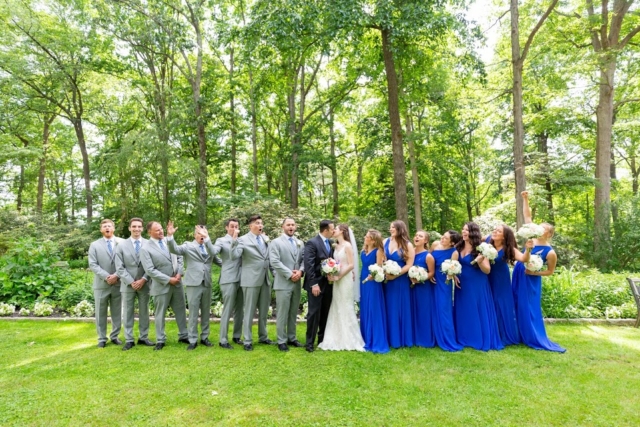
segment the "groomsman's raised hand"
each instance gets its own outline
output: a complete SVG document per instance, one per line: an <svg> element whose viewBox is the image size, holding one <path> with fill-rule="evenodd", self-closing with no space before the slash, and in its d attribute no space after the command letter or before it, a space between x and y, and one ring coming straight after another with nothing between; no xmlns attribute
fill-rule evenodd
<svg viewBox="0 0 640 427"><path fill-rule="evenodd" d="M172 237L176 230L177 232L177 227L174 227L174 225L173 221L168 221L167 228L167 235Z"/></svg>
<svg viewBox="0 0 640 427"><path fill-rule="evenodd" d="M196 225L196 232L203 236L206 240L209 237L208 232L205 226L200 225Z"/></svg>

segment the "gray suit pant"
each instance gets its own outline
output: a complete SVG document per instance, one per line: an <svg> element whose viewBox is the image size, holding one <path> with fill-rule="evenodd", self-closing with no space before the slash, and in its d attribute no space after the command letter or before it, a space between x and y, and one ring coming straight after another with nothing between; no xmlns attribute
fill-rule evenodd
<svg viewBox="0 0 640 427"><path fill-rule="evenodd" d="M173 309L179 332L178 335L179 339L188 339L185 300L183 288L177 288L171 285L168 293L154 296L155 314L154 312L155 320L156 338L158 343L166 343L165 324L165 318L166 312L169 306Z"/></svg>
<svg viewBox="0 0 640 427"><path fill-rule="evenodd" d="M242 287L241 289L239 282L220 284L220 288L222 295L223 310L221 314L220 327L220 335L219 342L223 344L228 343L228 327L231 316L233 315L234 322L233 333L233 338L241 338L243 325L243 308L244 304Z"/></svg>
<svg viewBox="0 0 640 427"><path fill-rule="evenodd" d="M139 290L131 292L122 292L124 307L123 315L125 338L126 342L134 342L134 308L136 295L138 299L139 313L139 339L148 340L149 326L150 322L149 317L149 287L147 286Z"/></svg>
<svg viewBox="0 0 640 427"><path fill-rule="evenodd" d="M285 290L276 290L276 301L277 315L276 319L277 335L277 340L278 344L283 344L296 340L296 326L297 316L301 295L301 288L299 282L295 284L293 289Z"/></svg>
<svg viewBox="0 0 640 427"><path fill-rule="evenodd" d="M268 339L267 330L267 318L271 297L271 288L266 282L258 287L246 287L242 288L244 296L244 313L243 326L244 344L252 344L252 324L256 309L257 308L259 312L258 325L259 341L264 341Z"/></svg>
<svg viewBox="0 0 640 427"><path fill-rule="evenodd" d="M210 328L210 321L212 289L201 284L198 286L186 286L187 299L189 308L188 335L189 342L193 344L198 342L198 322L199 312L201 315L201 334L200 339L204 340L209 338Z"/></svg>
<svg viewBox="0 0 640 427"><path fill-rule="evenodd" d="M110 335L111 340L116 339L120 333L122 318L122 302L120 290L120 283L115 285L111 285L109 289L94 289L95 309L96 326L98 337L98 342L107 342L107 330L108 308L110 305L112 322L112 331Z"/></svg>

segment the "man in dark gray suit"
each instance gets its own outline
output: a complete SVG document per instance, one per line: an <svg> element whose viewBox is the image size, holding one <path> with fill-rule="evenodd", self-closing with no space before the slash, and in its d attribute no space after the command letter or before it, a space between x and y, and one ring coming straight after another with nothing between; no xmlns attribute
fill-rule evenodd
<svg viewBox="0 0 640 427"><path fill-rule="evenodd" d="M120 279L120 290L123 297L124 307L124 317L125 344L122 351L127 351L135 345L133 329L134 325L134 309L136 296L138 300L139 312L139 333L138 344L149 346L156 345L148 339L149 327L149 276L145 274L139 255L140 250L147 240L142 238L143 222L142 218L132 218L129 224L130 238L123 241L117 245L115 261L118 275Z"/></svg>
<svg viewBox="0 0 640 427"><path fill-rule="evenodd" d="M174 254L182 256L186 262L187 267L183 282L186 287L187 298L189 309L188 336L189 342L188 351L194 350L198 344L198 316L201 315L201 328L200 343L208 347L213 346L209 339L212 290L211 269L213 258L205 248L204 241L208 236L205 228L196 227L194 233L195 240L178 246L173 236L178 227L174 227L173 222L169 221L167 227L167 240L169 251Z"/></svg>
<svg viewBox="0 0 640 427"><path fill-rule="evenodd" d="M178 342L189 344L187 329L185 299L181 280L183 269L183 258L169 252L162 227L158 222L152 221L147 224L147 231L150 238L140 250L140 258L146 274L151 278L150 295L154 297L156 337L157 341L154 350L163 350L166 341L165 326L165 315L169 306L173 309L179 332Z"/></svg>
<svg viewBox="0 0 640 427"><path fill-rule="evenodd" d="M112 322L112 331L109 337L113 343L119 345L123 344L118 337L121 326L121 296L119 278L116 272L115 256L117 241L113 234L115 229L113 221L109 219L103 219L100 224L100 230L103 237L91 243L88 255L89 267L94 273L93 291L94 289L96 327L98 335L98 348L104 348L107 341L107 327L108 307L110 306Z"/></svg>
<svg viewBox="0 0 640 427"><path fill-rule="evenodd" d="M232 314L234 319L233 336L233 341L237 344L242 344L241 338L243 323L243 294L240 285L240 274L241 258L231 259L231 247L234 240L238 238L239 224L238 219L232 218L225 221L225 229L228 233L223 237L217 239L213 245L209 238L205 239L205 244L210 255L215 256L219 255L222 261L222 267L219 280L220 288L222 296L223 310L221 314L219 344L222 348L230 349L234 348L228 343L228 326Z"/></svg>
<svg viewBox="0 0 640 427"><path fill-rule="evenodd" d="M249 218L249 232L233 242L232 247L232 259L242 258L240 286L243 290L244 302L244 312L243 327L244 347L245 351L253 351L252 338L252 325L254 315L257 307L259 312L258 326L259 342L263 344L274 344L267 336L267 318L271 295L267 238L262 233L263 224L260 215L254 215Z"/></svg>
<svg viewBox="0 0 640 427"><path fill-rule="evenodd" d="M269 255L270 265L274 272L274 288L276 295L277 317L276 322L278 347L280 351L289 351L288 344L298 347L304 347L296 338L296 323L301 294L301 279L303 275L303 242L293 237L297 228L294 218L284 218L282 225L283 234L269 245Z"/></svg>

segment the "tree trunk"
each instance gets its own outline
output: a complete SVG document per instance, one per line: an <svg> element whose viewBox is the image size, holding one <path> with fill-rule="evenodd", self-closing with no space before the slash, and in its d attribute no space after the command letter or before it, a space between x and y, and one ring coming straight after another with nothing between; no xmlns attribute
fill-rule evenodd
<svg viewBox="0 0 640 427"><path fill-rule="evenodd" d="M254 193L258 193L259 189L258 184L258 178L257 133L257 121L256 106L255 93L253 83L253 75L251 67L249 67L249 78L250 92L251 114L251 129L252 151L252 160L253 182L253 187Z"/></svg>
<svg viewBox="0 0 640 427"><path fill-rule="evenodd" d="M74 118L73 123L74 128L82 156L83 174L84 185L86 197L87 223L92 221L93 212L92 199L92 194L90 176L90 171L89 158L87 150L83 128L82 120L79 116Z"/></svg>
<svg viewBox="0 0 640 427"><path fill-rule="evenodd" d="M38 181L36 203L36 212L40 215L42 214L44 193L44 186L46 167L46 161L50 132L50 126L56 116L52 114L50 115L45 115L43 119L42 152L39 163Z"/></svg>
<svg viewBox="0 0 640 427"><path fill-rule="evenodd" d="M398 82L390 39L390 31L387 29L381 29L382 44L388 91L388 108L391 130L394 176L395 206L396 214L396 218L403 221L408 225L408 207L406 183L406 170L403 151L402 131L401 126L399 108Z"/></svg>
<svg viewBox="0 0 640 427"><path fill-rule="evenodd" d="M405 124L408 147L412 179L414 203L414 211L416 227L416 230L423 230L421 206L421 194L417 166L414 142L412 138L413 126L411 115L407 112L405 120Z"/></svg>
<svg viewBox="0 0 640 427"><path fill-rule="evenodd" d="M335 153L336 140L335 139L334 118L333 107L330 107L329 112L329 121L330 141L331 159L330 157L331 163L332 189L332 196L333 206L332 208L333 218L338 218L339 214L338 186L337 171L337 161Z"/></svg>
<svg viewBox="0 0 640 427"><path fill-rule="evenodd" d="M526 183L524 163L524 135L523 112L523 99L522 78L523 62L521 56L519 33L519 17L518 0L511 0L511 37L512 59L513 81L512 95L513 99L513 118L514 122L513 135L514 168L515 180L516 204L516 222L517 228L520 228L524 222L522 191L526 190Z"/></svg>
<svg viewBox="0 0 640 427"><path fill-rule="evenodd" d="M555 218L553 202L553 194L551 178L551 171L548 154L548 132L542 132L537 135L538 145L538 151L542 156L541 162L542 164L542 169L544 184L546 195L545 193L548 209L548 214L547 221L552 224L555 224Z"/></svg>
<svg viewBox="0 0 640 427"><path fill-rule="evenodd" d="M230 103L231 125L230 134L231 132L231 194L236 194L237 178L237 136L235 112L234 93L234 85L233 81L234 75L234 50L232 46L230 50L229 85L230 85Z"/></svg>

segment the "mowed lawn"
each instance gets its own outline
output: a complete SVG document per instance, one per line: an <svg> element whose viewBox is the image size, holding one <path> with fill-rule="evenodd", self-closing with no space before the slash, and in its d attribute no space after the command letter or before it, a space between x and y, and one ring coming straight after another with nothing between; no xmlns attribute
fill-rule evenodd
<svg viewBox="0 0 640 427"><path fill-rule="evenodd" d="M246 352L236 345L232 351L217 347L218 324L213 325L212 339L217 346L188 352L185 345L177 343L176 323L168 323L168 346L160 353L139 345L126 353L113 344L98 350L93 324L70 321L50 322L0 320L0 426L147 425L161 426L198 425L297 426L357 425L388 426L422 425L640 426L640 330L628 327L569 325L548 325L550 336L569 350L564 355L532 350L521 346L485 353L467 349L454 355L437 349L400 349L385 355L319 351L309 354L299 347L283 354L274 346L255 345L254 352ZM270 338L275 338L275 325L269 325ZM303 342L304 326L299 325L298 336Z"/></svg>

